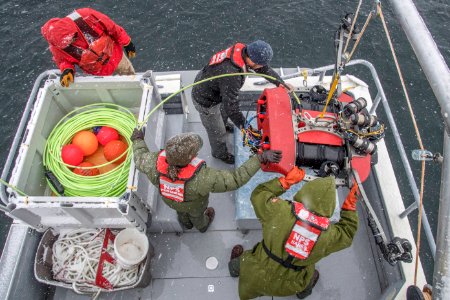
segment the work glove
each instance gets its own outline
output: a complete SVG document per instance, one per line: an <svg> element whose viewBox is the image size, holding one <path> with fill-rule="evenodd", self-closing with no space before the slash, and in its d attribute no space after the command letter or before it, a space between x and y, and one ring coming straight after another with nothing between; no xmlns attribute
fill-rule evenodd
<svg viewBox="0 0 450 300"><path fill-rule="evenodd" d="M257 154L257 156L260 162L264 164L271 163L278 163L281 161L282 157L282 152L278 150L265 150Z"/></svg>
<svg viewBox="0 0 450 300"><path fill-rule="evenodd" d="M62 73L60 77L60 82L61 86L65 87L69 87L70 83L73 83L74 81L74 73L73 69L65 69Z"/></svg>
<svg viewBox="0 0 450 300"><path fill-rule="evenodd" d="M144 138L144 133L142 129L135 128L133 131L133 132L130 139L131 139L131 141L139 140L143 140Z"/></svg>
<svg viewBox="0 0 450 300"><path fill-rule="evenodd" d="M278 178L282 186L285 190L289 189L291 186L302 181L305 176L305 171L302 169L295 166L287 173L287 175L283 177Z"/></svg>
<svg viewBox="0 0 450 300"><path fill-rule="evenodd" d="M136 55L136 48L134 44L130 41L126 46L125 44L124 48L128 58L134 58Z"/></svg>
<svg viewBox="0 0 450 300"><path fill-rule="evenodd" d="M356 204L358 200L358 195L360 194L358 185L355 181L342 206L342 210L355 211L356 211Z"/></svg>

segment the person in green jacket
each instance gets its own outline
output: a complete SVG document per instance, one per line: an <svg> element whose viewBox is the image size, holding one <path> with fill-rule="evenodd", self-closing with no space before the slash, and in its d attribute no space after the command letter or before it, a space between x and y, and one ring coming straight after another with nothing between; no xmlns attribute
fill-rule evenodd
<svg viewBox="0 0 450 300"><path fill-rule="evenodd" d="M350 246L358 226L358 216L356 210L357 194L357 185L353 186L342 207L340 221L335 224L329 224L329 219L332 215L336 204L336 190L334 177L319 178L305 184L294 197L294 201L288 201L278 198L283 193L292 185L301 181L304 177L304 170L295 167L284 177L276 178L260 185L252 192L251 199L256 215L262 224L263 241L256 244L253 249L244 252L241 245L237 245L233 248L229 265L230 275L234 277L240 276L239 281L239 295L241 300L251 299L261 296L285 296L296 295L300 300L310 295L319 277L319 273L315 269L315 265L320 259Z"/></svg>
<svg viewBox="0 0 450 300"><path fill-rule="evenodd" d="M233 191L246 184L260 168L260 163L278 163L281 159L281 151L267 150L252 157L235 170L219 170L207 167L204 161L198 158L197 155L203 144L201 137L193 133L182 133L171 138L166 142L165 150L150 153L144 141L144 134L141 130L135 129L131 137L135 164L137 169L146 174L152 184L159 187L163 200L168 206L177 211L178 219L186 229L196 228L201 232L205 232L213 220L215 213L214 209L208 206L209 194Z"/></svg>

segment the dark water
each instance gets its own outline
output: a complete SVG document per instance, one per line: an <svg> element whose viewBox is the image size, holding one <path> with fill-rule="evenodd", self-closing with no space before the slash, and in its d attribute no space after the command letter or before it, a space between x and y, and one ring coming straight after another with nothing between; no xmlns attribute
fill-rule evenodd
<svg viewBox="0 0 450 300"><path fill-rule="evenodd" d="M137 71L154 70L181 70L201 68L213 53L237 41L250 42L256 39L263 39L271 44L275 52L272 67L316 67L333 63L333 35L341 16L346 12L354 12L358 0L332 1L319 0L315 1L209 1L205 0L179 1L102 1L87 1L2 1L0 5L0 29L2 58L0 62L0 131L3 138L0 150L0 166L4 163L24 106L35 79L42 71L55 68L46 44L40 33L40 28L48 18L65 16L76 8L90 6L105 13L127 30L137 47L137 57L133 62ZM387 1L383 1L384 11L405 77L426 148L434 152L442 152L443 127L437 102L406 38L394 17ZM376 20L371 23L354 57L370 60L376 67L397 120L407 152L418 147L402 93L380 21ZM450 56L450 42L448 26L450 13L450 0L435 1L417 0L416 4L448 63ZM433 228L436 233L440 170L438 165L429 164L427 168L425 202ZM398 175L406 204L413 203L413 198L408 192L408 183L400 168L400 161L392 138L388 135L387 140ZM4 243L8 230L10 219L0 215L0 246ZM363 69L352 69L352 73L371 83L367 72ZM360 19L362 23L369 11L372 1L365 1ZM424 265L429 276L432 269L432 261L424 254ZM420 163L412 163L414 173L419 175ZM416 216L410 218L412 224L416 224Z"/></svg>

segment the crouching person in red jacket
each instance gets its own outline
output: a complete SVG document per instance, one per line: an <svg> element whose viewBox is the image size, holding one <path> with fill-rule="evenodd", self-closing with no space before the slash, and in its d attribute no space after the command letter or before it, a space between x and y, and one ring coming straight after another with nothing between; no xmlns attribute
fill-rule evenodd
<svg viewBox="0 0 450 300"><path fill-rule="evenodd" d="M107 16L93 9L87 8L82 8L76 10L64 18L54 18L48 21L41 29L42 34L49 44L49 48L53 56L54 61L62 72L60 79L61 85L67 87L73 80L76 64L86 73L93 75L106 76L115 74L120 75L130 75L135 74L134 68L128 58L133 58L136 52L135 47L126 31L120 26L115 23ZM123 55L123 46L127 56Z"/></svg>

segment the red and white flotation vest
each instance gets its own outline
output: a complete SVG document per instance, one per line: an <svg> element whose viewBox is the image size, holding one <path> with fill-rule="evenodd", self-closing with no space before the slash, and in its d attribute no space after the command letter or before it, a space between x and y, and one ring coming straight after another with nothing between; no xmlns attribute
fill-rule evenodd
<svg viewBox="0 0 450 300"><path fill-rule="evenodd" d="M298 259L306 259L310 254L314 246L322 231L327 230L329 223L329 218L318 216L307 210L302 203L293 201L293 212L297 220L294 225L290 235L285 245L285 250L291 255Z"/></svg>
<svg viewBox="0 0 450 300"><path fill-rule="evenodd" d="M185 184L186 182L193 178L197 171L205 164L204 160L194 157L188 165L180 170L177 180L173 181L167 175L168 164L166 160L166 154L165 149L159 153L157 161L157 170L160 174L159 179L160 184L159 186L161 195L171 200L178 202L184 202Z"/></svg>
<svg viewBox="0 0 450 300"><path fill-rule="evenodd" d="M233 64L238 67L245 71L246 69L246 65L244 60L242 56L242 53L246 45L241 43L236 43L236 44L224 50L217 53L211 57L209 64L210 66L222 63L225 59L230 59Z"/></svg>
<svg viewBox="0 0 450 300"><path fill-rule="evenodd" d="M84 49L71 45L70 45L63 50L73 57L79 60L79 67L89 72L95 72L101 69L103 65L108 63L113 53L114 42L110 36L104 33L100 34L88 25L81 15L76 10L66 17L70 18L80 30L83 38L89 46L88 49Z"/></svg>

